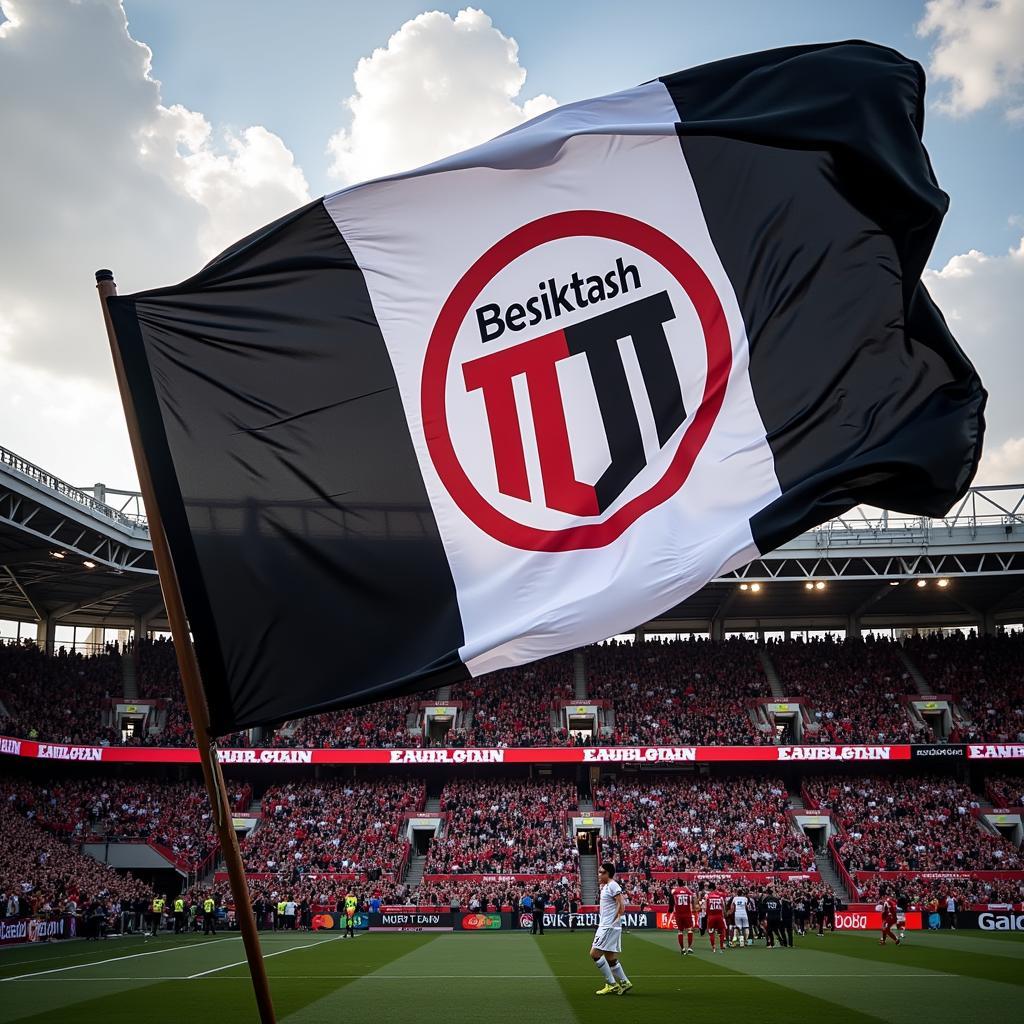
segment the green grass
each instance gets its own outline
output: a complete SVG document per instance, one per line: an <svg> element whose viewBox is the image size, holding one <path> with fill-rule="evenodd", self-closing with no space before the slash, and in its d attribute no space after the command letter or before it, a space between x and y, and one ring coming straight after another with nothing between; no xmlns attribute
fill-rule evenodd
<svg viewBox="0 0 1024 1024"><path fill-rule="evenodd" d="M818 1019L836 1022L1011 1019L1024 996L1024 936L977 933L912 934L905 946L880 948L875 934L851 933L803 938L794 950L755 947L711 956L706 941L698 940L697 955L682 959L672 933L632 931L625 936L622 961L636 988L626 996L599 998L593 994L603 982L587 956L589 933L550 932L541 938L519 933L379 933L343 941L337 933L263 934L264 953L279 1021L294 1024L401 1024L470 1019L488 1024L623 1022L685 1019L750 1020L765 1024ZM74 1021L78 1024L191 1024L249 1022L257 1018L240 939L221 934L216 938L131 938L14 948L0 952L0 1022Z"/></svg>

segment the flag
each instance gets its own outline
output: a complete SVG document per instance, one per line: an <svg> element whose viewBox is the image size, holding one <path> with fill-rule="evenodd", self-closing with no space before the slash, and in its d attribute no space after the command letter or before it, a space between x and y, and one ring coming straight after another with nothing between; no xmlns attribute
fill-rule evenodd
<svg viewBox="0 0 1024 1024"><path fill-rule="evenodd" d="M663 613L721 574L861 502L915 514L941 515L968 487L980 457L985 391L919 279L947 205L922 144L924 77L920 66L886 47L849 42L789 48L724 60L603 97L559 107L485 144L419 169L352 187L312 203L243 240L181 285L110 299L109 306L192 630L215 730L222 732L443 685L599 640Z"/></svg>

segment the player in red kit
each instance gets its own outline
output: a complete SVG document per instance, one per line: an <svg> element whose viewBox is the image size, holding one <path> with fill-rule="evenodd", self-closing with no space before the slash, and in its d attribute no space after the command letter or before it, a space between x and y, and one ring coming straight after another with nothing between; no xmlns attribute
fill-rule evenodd
<svg viewBox="0 0 1024 1024"><path fill-rule="evenodd" d="M671 900L677 928L677 939L681 955L688 955L692 953L693 941L693 933L697 908L695 893L677 880L675 886L671 892Z"/></svg>
<svg viewBox="0 0 1024 1024"><path fill-rule="evenodd" d="M728 899L726 894L716 888L707 893L705 900L705 907L708 933L712 951L715 952L715 936L717 933L722 951L726 949L726 933L725 911Z"/></svg>
<svg viewBox="0 0 1024 1024"><path fill-rule="evenodd" d="M891 930L897 921L898 907L896 900L890 895L884 898L881 905L882 925L882 935L880 941L880 945L885 945L887 937L891 938L896 945L900 945L900 938Z"/></svg>

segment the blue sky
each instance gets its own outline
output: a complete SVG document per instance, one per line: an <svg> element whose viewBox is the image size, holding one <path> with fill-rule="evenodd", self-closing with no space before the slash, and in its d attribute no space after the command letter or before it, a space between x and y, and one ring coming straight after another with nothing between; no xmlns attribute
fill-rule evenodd
<svg viewBox="0 0 1024 1024"><path fill-rule="evenodd" d="M201 111L216 125L241 127L260 123L280 136L296 156L315 195L338 187L327 176L326 138L349 118L341 102L353 91L352 74L358 60L382 45L406 21L427 9L455 13L464 5L399 2L354 3L300 0L284 5L263 0L126 0L130 32L153 49L154 75L163 82L163 100ZM689 0L580 3L495 0L480 4L499 30L519 41L519 62L529 72L523 95L544 93L566 102L623 88L669 72L735 54L803 42L860 37L892 46L927 65L936 37L922 38L914 31L923 14L923 4L914 0L835 2L724 0L711 4ZM1024 215L1024 123L1009 125L997 103L969 115L956 118L929 108L925 138L941 184L951 196L951 208L934 254L934 266L972 248L1001 253L1020 239L1020 230L1009 218ZM930 95L936 98L945 88L934 82Z"/></svg>
<svg viewBox="0 0 1024 1024"><path fill-rule="evenodd" d="M583 2L572 0L477 0L484 13L414 0L289 0L0 0L0 232L0 353L6 398L0 406L0 443L75 483L134 484L134 469L91 279L96 267L113 267L122 293L167 284L189 276L228 244L317 196L358 180L415 166L494 136L553 105L626 88L673 71L744 52L803 42L864 38L893 46L927 66L930 76L926 140L940 181L953 203L923 279L991 392L983 481L1024 482L1024 407L1017 392L1024 377L1024 347L1018 343L1024 298L1024 0L763 0Z"/></svg>

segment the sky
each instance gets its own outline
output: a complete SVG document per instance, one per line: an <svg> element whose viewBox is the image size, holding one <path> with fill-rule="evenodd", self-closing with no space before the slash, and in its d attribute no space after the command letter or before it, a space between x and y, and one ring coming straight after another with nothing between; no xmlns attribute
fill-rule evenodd
<svg viewBox="0 0 1024 1024"><path fill-rule="evenodd" d="M109 265L123 293L181 281L236 239L312 198L361 180L425 163L484 140L556 105L625 88L679 69L740 53L797 43L860 37L892 46L925 65L929 76L925 139L939 181L952 202L924 279L990 391L986 450L979 481L1024 483L1024 347L1018 342L1024 301L1024 0L859 0L857 4L761 0L588 2L480 1L481 8L379 0L374 4L313 0L0 0L0 444L77 485L135 486L135 475L93 284L93 270Z"/></svg>

